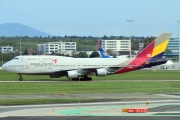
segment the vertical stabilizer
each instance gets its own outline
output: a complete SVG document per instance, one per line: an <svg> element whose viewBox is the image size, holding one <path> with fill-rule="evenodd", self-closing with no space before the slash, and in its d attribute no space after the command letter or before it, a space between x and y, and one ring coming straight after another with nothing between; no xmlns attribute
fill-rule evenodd
<svg viewBox="0 0 180 120"><path fill-rule="evenodd" d="M163 64L167 62L167 59L163 58L162 57L166 49L169 42L169 41L171 34L172 33L163 33L153 41L144 49L134 58L127 61L124 63L129 67L125 67L115 72L115 74L127 72L139 69L150 67L157 65Z"/></svg>
<svg viewBox="0 0 180 120"><path fill-rule="evenodd" d="M99 50L102 58L111 58L109 54L102 48L100 46Z"/></svg>

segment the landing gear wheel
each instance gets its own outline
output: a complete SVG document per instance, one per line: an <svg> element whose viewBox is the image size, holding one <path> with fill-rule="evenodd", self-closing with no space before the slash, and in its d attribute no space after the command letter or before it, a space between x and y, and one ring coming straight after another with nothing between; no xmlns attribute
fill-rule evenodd
<svg viewBox="0 0 180 120"><path fill-rule="evenodd" d="M87 76L86 74L85 77L84 75L81 79L80 77L80 81L92 81L92 78Z"/></svg>
<svg viewBox="0 0 180 120"><path fill-rule="evenodd" d="M85 75L81 76L81 78L73 78L70 80L75 81L92 81L92 78L87 76L88 75Z"/></svg>
<svg viewBox="0 0 180 120"><path fill-rule="evenodd" d="M92 78L90 77L88 77L88 81L92 81Z"/></svg>
<svg viewBox="0 0 180 120"><path fill-rule="evenodd" d="M20 79L19 77L19 81L23 81L22 75L20 74L19 73Z"/></svg>
<svg viewBox="0 0 180 120"><path fill-rule="evenodd" d="M19 78L19 81L23 81L23 78Z"/></svg>
<svg viewBox="0 0 180 120"><path fill-rule="evenodd" d="M79 81L79 78L72 78L72 81Z"/></svg>
<svg viewBox="0 0 180 120"><path fill-rule="evenodd" d="M82 78L80 78L80 81L84 81L84 79Z"/></svg>

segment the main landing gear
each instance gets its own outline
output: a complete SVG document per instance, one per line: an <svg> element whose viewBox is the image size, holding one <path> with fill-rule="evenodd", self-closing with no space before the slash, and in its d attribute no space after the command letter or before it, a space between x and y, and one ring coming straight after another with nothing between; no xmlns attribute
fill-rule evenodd
<svg viewBox="0 0 180 120"><path fill-rule="evenodd" d="M92 78L87 76L88 75L84 75L82 76L80 77L82 78L72 78L72 81L92 81Z"/></svg>
<svg viewBox="0 0 180 120"><path fill-rule="evenodd" d="M22 75L20 73L19 77L20 75L19 81L23 81Z"/></svg>

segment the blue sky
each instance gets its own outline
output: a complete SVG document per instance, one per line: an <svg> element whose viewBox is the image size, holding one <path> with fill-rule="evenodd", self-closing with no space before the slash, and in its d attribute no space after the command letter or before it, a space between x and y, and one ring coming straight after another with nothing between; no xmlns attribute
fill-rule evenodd
<svg viewBox="0 0 180 120"><path fill-rule="evenodd" d="M9 23L20 23L47 33L60 36L68 35L87 36L93 36L100 37L105 35L110 36L110 35L127 36L129 35L129 25L125 20L135 20L130 24L131 28L131 35L136 36L157 36L164 32L171 32L173 37L178 37L178 20L180 20L180 0L0 0L0 24Z"/></svg>

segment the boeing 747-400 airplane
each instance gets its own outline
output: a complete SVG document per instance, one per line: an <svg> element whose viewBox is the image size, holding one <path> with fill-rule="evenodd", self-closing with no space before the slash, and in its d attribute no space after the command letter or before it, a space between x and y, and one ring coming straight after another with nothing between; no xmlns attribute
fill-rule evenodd
<svg viewBox="0 0 180 120"><path fill-rule="evenodd" d="M104 76L114 74L118 74L132 71L137 70L144 68L148 68L157 65L163 64L167 62L167 58L162 58L164 51L165 51L168 44L171 33L163 33L157 38L152 42L134 58L110 58L106 59L102 58L74 58L70 57L52 56L19 56L15 57L7 63L3 64L2 68L7 71L11 72L16 73L20 76L19 80L21 81L23 80L22 76L23 74L32 75L48 75L52 78L58 78L62 76L67 76L67 78L74 80L80 80L84 81L93 79L89 75Z"/></svg>

